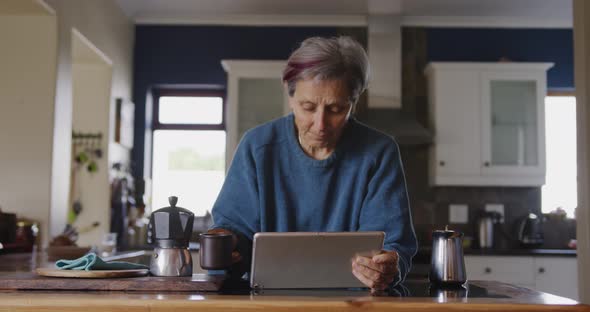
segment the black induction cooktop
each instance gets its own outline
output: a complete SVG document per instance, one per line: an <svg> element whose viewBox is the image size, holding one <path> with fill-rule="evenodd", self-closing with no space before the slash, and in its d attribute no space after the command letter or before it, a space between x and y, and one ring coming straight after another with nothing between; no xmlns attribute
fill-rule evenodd
<svg viewBox="0 0 590 312"><path fill-rule="evenodd" d="M401 297L425 297L448 298L511 298L504 295L496 294L483 287L467 283L461 287L443 287L432 285L426 280L407 280L402 284L400 284L393 288L378 294L378 296ZM251 290L246 282L234 282L232 283L227 283L220 293L223 294L241 295L248 294L256 296L297 296L320 297L356 297L365 295L370 291L366 288L342 289L269 289Z"/></svg>

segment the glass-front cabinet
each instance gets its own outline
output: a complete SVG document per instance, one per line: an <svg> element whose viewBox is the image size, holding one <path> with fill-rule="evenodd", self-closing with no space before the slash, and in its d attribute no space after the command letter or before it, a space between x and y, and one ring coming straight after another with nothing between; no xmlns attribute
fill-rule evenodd
<svg viewBox="0 0 590 312"><path fill-rule="evenodd" d="M432 185L515 186L539 186L545 184L545 167L544 100L546 93L546 71L553 65L549 63L430 63L426 70L429 83L430 120L436 134L435 143L431 150L431 160L430 173Z"/></svg>
<svg viewBox="0 0 590 312"><path fill-rule="evenodd" d="M536 175L544 171L544 101L545 79L529 73L507 72L482 72L482 144L482 153L484 157L483 170L490 174L527 175Z"/></svg>

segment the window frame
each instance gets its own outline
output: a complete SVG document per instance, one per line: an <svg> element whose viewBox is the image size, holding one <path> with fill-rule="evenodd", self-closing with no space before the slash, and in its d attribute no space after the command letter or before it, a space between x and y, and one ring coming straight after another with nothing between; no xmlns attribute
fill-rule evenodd
<svg viewBox="0 0 590 312"><path fill-rule="evenodd" d="M155 89L153 92L155 98L153 108L152 133L158 130L222 130L227 131L226 126L227 122L226 111L227 106L225 96L225 90L209 90L187 89ZM220 97L222 100L222 120L220 124L181 124L159 123L159 116L160 98L164 96L191 97Z"/></svg>
<svg viewBox="0 0 590 312"><path fill-rule="evenodd" d="M152 112L151 121L151 128L149 132L149 161L145 159L144 168L147 163L149 171L149 178L153 179L154 139L155 130L186 130L190 131L209 130L218 130L226 132L226 142L227 140L227 112L226 89L209 89L181 88L168 87L164 88L153 88L151 91L152 107L148 110ZM222 120L220 124L164 124L159 122L159 114L160 96L175 96L198 97L220 97L222 100ZM153 194L153 188L151 191L150 198ZM225 172L228 169L226 164ZM156 208L151 207L152 211Z"/></svg>

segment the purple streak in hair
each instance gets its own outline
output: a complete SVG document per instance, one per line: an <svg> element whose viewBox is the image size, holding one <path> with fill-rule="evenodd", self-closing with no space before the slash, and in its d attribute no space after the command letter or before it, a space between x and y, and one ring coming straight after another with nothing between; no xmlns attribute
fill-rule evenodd
<svg viewBox="0 0 590 312"><path fill-rule="evenodd" d="M283 82L286 82L298 75L304 70L308 68L312 67L320 63L320 60L313 60L315 61L303 62L295 62L291 61L287 63L287 68L284 73L283 78Z"/></svg>

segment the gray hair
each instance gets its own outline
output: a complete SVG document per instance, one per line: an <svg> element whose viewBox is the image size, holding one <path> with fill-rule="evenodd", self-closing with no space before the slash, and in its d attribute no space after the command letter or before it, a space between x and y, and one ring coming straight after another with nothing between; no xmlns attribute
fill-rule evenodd
<svg viewBox="0 0 590 312"><path fill-rule="evenodd" d="M332 38L312 37L307 39L302 42L299 48L290 55L283 73L283 81L287 86L289 96L293 96L297 81L307 79L313 79L328 80L337 79L343 81L346 85L349 91L350 96L349 100L352 106L355 104L362 93L367 88L369 73L369 66L368 57L364 49L358 42L347 36L341 36Z"/></svg>

